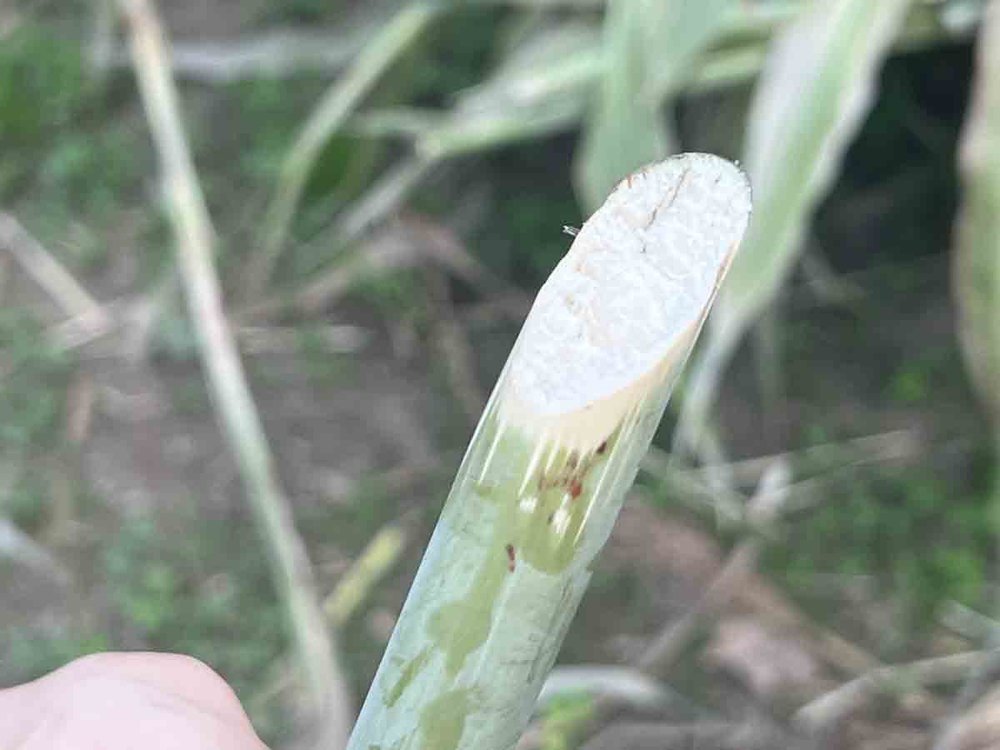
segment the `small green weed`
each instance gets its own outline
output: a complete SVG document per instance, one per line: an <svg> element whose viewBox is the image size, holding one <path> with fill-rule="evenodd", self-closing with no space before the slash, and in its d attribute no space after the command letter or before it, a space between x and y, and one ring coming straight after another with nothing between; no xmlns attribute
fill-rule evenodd
<svg viewBox="0 0 1000 750"><path fill-rule="evenodd" d="M553 701L545 710L543 716L541 747L545 750L571 750L576 747L580 738L576 736L579 732L581 726L587 726L594 713L593 700L589 695L582 694L577 696L567 696Z"/></svg>

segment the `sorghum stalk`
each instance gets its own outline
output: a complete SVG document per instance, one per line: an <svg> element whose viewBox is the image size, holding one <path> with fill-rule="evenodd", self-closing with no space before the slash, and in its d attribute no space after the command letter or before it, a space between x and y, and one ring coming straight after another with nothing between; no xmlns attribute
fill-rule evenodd
<svg viewBox="0 0 1000 750"><path fill-rule="evenodd" d="M539 294L473 437L349 743L349 750L507 750L517 743L591 575L591 565L606 539L660 420L671 391L746 226L750 208L748 184L736 167L712 155L688 154L649 166L624 180L583 228Z"/></svg>

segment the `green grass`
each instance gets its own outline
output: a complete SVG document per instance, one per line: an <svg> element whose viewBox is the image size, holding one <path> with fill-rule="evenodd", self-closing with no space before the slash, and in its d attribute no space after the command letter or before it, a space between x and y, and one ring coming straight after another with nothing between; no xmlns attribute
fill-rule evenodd
<svg viewBox="0 0 1000 750"><path fill-rule="evenodd" d="M0 47L0 143L7 148L23 148L39 147L55 130L71 125L82 110L88 90L79 46L57 35L50 28L25 22L7 36Z"/></svg>
<svg viewBox="0 0 1000 750"><path fill-rule="evenodd" d="M879 590L902 605L911 635L916 635L932 623L938 605L952 599L973 607L985 604L984 586L995 546L993 512L985 487L970 487L943 479L940 473L929 468L913 467L904 472L875 474L866 470L831 488L818 507L793 522L793 528L768 550L766 570L787 582L792 592L825 609L837 606L817 595L812 584L816 572L875 577ZM984 476L987 472L970 467L969 476Z"/></svg>
<svg viewBox="0 0 1000 750"><path fill-rule="evenodd" d="M0 44L0 198L85 283L125 252L136 255L136 278L124 294L143 291L173 265L172 239L159 211L134 211L154 190L149 144L127 73L97 86L86 72L84 34L72 30L90 7L76 0L58 10L73 23L25 22ZM283 625L255 531L243 519L206 521L179 514L169 529L141 519L124 521L118 534L102 538L103 551L95 569L111 598L109 619L70 624L46 634L0 632L5 681L31 678L84 653L135 643L196 654L220 669L246 699L259 688L264 671L287 649ZM978 458L967 466L868 470L832 488L815 509L800 515L767 554L765 570L815 611L837 619L837 603L816 593L817 573L874 578L880 594L900 604L909 633L919 636L945 599L983 605L999 512L988 500L990 465ZM957 189L953 164L966 101L969 47L954 45L892 59L881 76L880 98L847 156L839 181L812 224L820 245L839 270L860 270L884 261L900 264L880 279L879 303L925 294L926 268L902 265L948 246ZM789 397L807 413L798 444L825 442L842 435L838 408L861 410L874 403L934 424L970 425L962 409L950 409L952 392L967 391L954 348L915 355L886 348L896 334L858 336L854 331L880 319L881 306L862 304L855 320L827 311L786 321ZM485 195L484 210L463 236L472 252L500 276L532 290L570 246L561 226L582 223L569 175L577 134L526 143L451 165L412 198L411 205L433 217L450 217L465 196ZM219 214L227 292L256 241L253 207L263 204L298 128L329 79L305 76L293 81L257 81L214 89L181 87L207 191ZM65 394L77 362L51 348L38 319L6 309L0 311L0 456L24 465L0 510L28 533L42 532L48 519L45 460L60 452ZM518 31L510 10L467 9L447 17L385 80L366 105L451 106L455 90L480 82ZM332 138L315 166L295 227L297 239L310 239L333 220L403 148L344 135ZM635 573L598 571L565 650L565 659L593 660L595 639L622 631L620 622L651 624L651 603ZM349 508L308 510L299 524L316 549L325 544L353 555L374 532L408 506L373 480L363 483ZM389 322L409 315L420 333L429 332L421 276L407 271L365 280L349 298ZM308 326L321 321L307 320L296 366L315 387L355 385L360 374L351 356L332 356ZM346 658L356 688L362 691L382 648L361 616L345 628ZM260 18L260 24L336 22L353 1L295 0ZM196 348L181 306L166 315L155 340L160 360L192 362ZM328 245L301 250L292 242L277 277L283 285L297 283L331 260ZM190 378L171 392L179 415L207 414L211 407L200 374L191 368ZM495 331L475 331L480 359L495 361L510 341ZM450 446L468 427L439 408L431 431ZM282 733L280 709L272 702L255 720L269 738ZM398 581L373 594L373 606L395 607L400 594ZM556 727L579 707L573 703L554 707L549 718ZM857 394L834 393L836 382L863 383ZM425 502L420 507L426 528L440 508ZM267 386L282 387L279 375L260 365ZM480 297L460 284L455 294L463 304ZM851 373L823 365L836 356ZM446 387L440 370L433 381ZM557 731L546 742L562 742Z"/></svg>
<svg viewBox="0 0 1000 750"><path fill-rule="evenodd" d="M114 612L127 630L133 632L146 648L186 653L205 660L226 677L244 699L260 688L264 675L284 654L287 647L283 616L270 580L265 554L251 525L224 520L212 521L190 519L181 535L147 519L126 522L104 552L103 566ZM254 717L261 732L268 736L281 729L280 706L272 703L264 713Z"/></svg>
<svg viewBox="0 0 1000 750"><path fill-rule="evenodd" d="M220 519L159 522L136 518L124 521L116 533L109 533L92 563L108 591L110 612L98 618L90 617L46 633L0 629L0 650L4 655L4 680L16 682L33 679L87 653L121 648L124 633L131 647L185 653L202 659L226 677L245 701L259 689L288 648L282 612L271 584L266 559L251 525ZM260 733L271 741L280 738L289 727L280 699L263 705L253 718Z"/></svg>
<svg viewBox="0 0 1000 750"><path fill-rule="evenodd" d="M56 443L63 407L64 395L72 368L72 357L52 348L41 325L31 316L11 310L0 310L0 360L3 364L3 372L0 376L0 450L20 451L50 447Z"/></svg>
<svg viewBox="0 0 1000 750"><path fill-rule="evenodd" d="M107 633L84 633L78 625L53 634L40 635L36 632L16 630L0 633L0 643L3 647L5 658L4 682L14 684L29 680L48 673L81 656L109 650L112 644Z"/></svg>

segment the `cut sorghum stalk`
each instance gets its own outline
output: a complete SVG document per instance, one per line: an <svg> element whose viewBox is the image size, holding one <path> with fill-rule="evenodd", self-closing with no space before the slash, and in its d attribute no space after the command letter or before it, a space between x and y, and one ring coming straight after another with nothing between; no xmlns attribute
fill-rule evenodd
<svg viewBox="0 0 1000 750"><path fill-rule="evenodd" d="M750 210L749 187L740 170L713 155L689 154L648 167L625 179L579 232L571 248L540 291L470 445L350 741L349 750L506 750L513 747L524 727L590 577L593 560L605 542L659 422L672 389L745 228Z"/></svg>

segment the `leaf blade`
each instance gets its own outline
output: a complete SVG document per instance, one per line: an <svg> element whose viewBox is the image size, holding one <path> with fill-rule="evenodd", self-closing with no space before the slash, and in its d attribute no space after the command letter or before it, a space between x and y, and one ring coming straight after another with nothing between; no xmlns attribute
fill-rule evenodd
<svg viewBox="0 0 1000 750"><path fill-rule="evenodd" d="M755 212L739 255L735 260L710 322L706 345L695 365L677 431L675 448L695 447L713 399L718 377L748 327L776 296L797 258L800 241L812 212L833 181L840 161L875 98L877 73L904 21L910 0L887 0L875 4L865 0L814 0L810 9L774 42L754 96L745 146L746 164L755 193Z"/></svg>
<svg viewBox="0 0 1000 750"><path fill-rule="evenodd" d="M1000 6L993 2L987 10L980 37L975 88L961 149L960 163L964 192L957 225L954 265L954 290L959 316L959 336L970 374L981 400L991 411L998 434L1000 434Z"/></svg>

